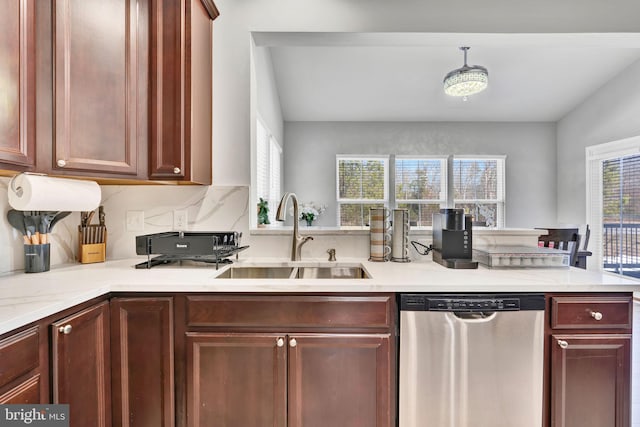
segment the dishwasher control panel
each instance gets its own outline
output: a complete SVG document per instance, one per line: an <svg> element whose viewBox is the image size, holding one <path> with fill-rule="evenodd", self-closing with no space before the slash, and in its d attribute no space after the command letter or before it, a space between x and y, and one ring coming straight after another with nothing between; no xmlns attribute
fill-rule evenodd
<svg viewBox="0 0 640 427"><path fill-rule="evenodd" d="M436 299L429 298L427 301L429 311L508 311L519 310L520 306L520 301L516 299Z"/></svg>
<svg viewBox="0 0 640 427"><path fill-rule="evenodd" d="M498 294L458 295L454 294L450 295L440 294L400 294L400 310L407 311L438 311L461 312L508 311L531 310L543 310L545 305L544 295L540 294L526 294L518 295L508 294L502 295Z"/></svg>

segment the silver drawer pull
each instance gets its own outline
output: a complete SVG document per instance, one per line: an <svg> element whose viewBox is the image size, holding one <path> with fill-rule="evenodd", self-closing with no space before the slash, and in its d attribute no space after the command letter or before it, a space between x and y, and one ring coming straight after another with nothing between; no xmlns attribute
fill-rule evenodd
<svg viewBox="0 0 640 427"><path fill-rule="evenodd" d="M563 349L567 349L569 345L569 343L567 341L563 340L557 340L557 344Z"/></svg>
<svg viewBox="0 0 640 427"><path fill-rule="evenodd" d="M291 338L293 339L290 339L289 343L290 347L295 347L297 346L297 342L295 338Z"/></svg>
<svg viewBox="0 0 640 427"><path fill-rule="evenodd" d="M280 338L277 339L276 343L277 347L283 347L284 345L284 339L280 337Z"/></svg>
<svg viewBox="0 0 640 427"><path fill-rule="evenodd" d="M63 159L58 159L56 163L58 167L65 167L66 165L66 161Z"/></svg>
<svg viewBox="0 0 640 427"><path fill-rule="evenodd" d="M597 312L591 311L590 315L597 321L598 321L602 320L603 316L601 312Z"/></svg>
<svg viewBox="0 0 640 427"><path fill-rule="evenodd" d="M173 172L175 174L179 174L181 173L181 169L178 167L174 167Z"/></svg>

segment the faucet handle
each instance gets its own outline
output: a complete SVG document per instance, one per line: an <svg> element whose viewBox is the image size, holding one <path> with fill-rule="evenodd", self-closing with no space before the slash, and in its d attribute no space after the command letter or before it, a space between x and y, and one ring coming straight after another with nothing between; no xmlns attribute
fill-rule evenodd
<svg viewBox="0 0 640 427"><path fill-rule="evenodd" d="M333 248L329 249L327 251L328 255L329 253L329 257L328 261L336 261L336 250Z"/></svg>

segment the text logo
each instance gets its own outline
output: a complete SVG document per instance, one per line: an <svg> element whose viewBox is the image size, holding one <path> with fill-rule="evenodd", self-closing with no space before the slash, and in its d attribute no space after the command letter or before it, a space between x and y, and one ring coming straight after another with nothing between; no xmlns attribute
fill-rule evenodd
<svg viewBox="0 0 640 427"><path fill-rule="evenodd" d="M34 426L41 427L69 427L69 405L63 404L53 404L49 405L0 405L0 427Z"/></svg>

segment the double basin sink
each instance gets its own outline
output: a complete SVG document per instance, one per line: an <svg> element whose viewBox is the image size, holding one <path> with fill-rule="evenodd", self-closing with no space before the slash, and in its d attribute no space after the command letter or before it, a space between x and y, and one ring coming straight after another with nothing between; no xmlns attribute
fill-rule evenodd
<svg viewBox="0 0 640 427"><path fill-rule="evenodd" d="M371 277L366 270L361 264L353 263L324 263L320 264L298 263L292 263L285 265L234 265L224 271L215 278L220 279L367 279Z"/></svg>

